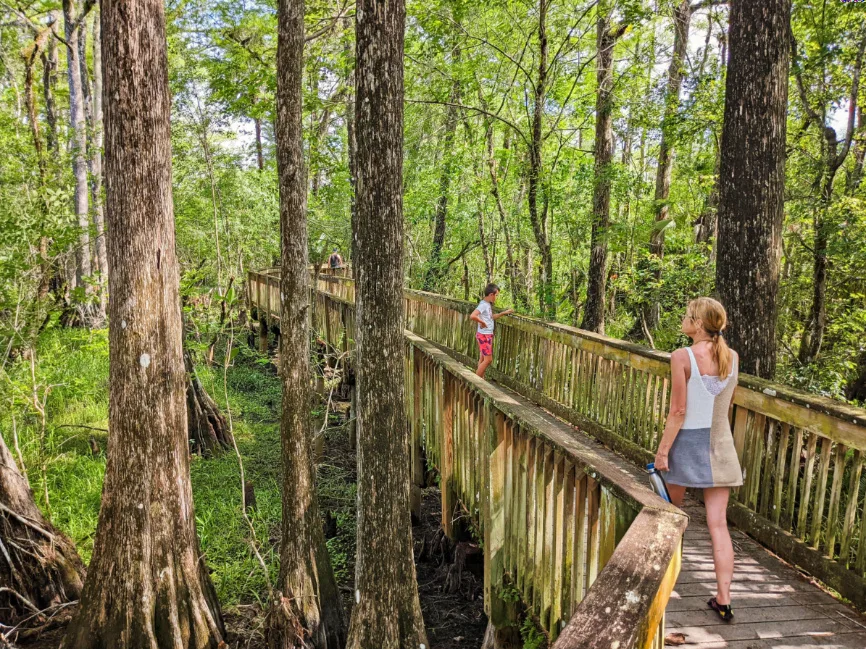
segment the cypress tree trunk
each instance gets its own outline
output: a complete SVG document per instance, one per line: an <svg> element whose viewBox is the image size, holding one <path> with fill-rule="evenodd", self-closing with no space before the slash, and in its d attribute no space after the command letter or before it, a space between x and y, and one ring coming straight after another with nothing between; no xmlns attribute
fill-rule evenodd
<svg viewBox="0 0 866 649"><path fill-rule="evenodd" d="M550 243L546 229L546 209L540 216L538 206L538 193L541 177L543 139L542 134L542 120L546 98L548 66L548 42L546 30L546 18L549 5L548 0L539 0L539 21L538 25L539 53L538 77L535 84L535 93L532 120L532 129L529 154L528 197L529 214L534 236L541 256L541 269L539 300L542 313L554 320L556 310L553 298L552 257Z"/></svg>
<svg viewBox="0 0 866 649"><path fill-rule="evenodd" d="M100 16L96 15L93 22L92 35L93 60L92 133L92 142L90 154L91 191L93 207L93 219L96 237L94 243L100 291L99 300L101 314L104 318L107 301L107 283L108 273L107 250L102 196L103 178L103 101L102 92L103 88Z"/></svg>
<svg viewBox="0 0 866 649"><path fill-rule="evenodd" d="M679 108L680 95L684 72L685 57L687 48L692 10L690 0L682 0L674 11L674 47L668 71L665 105L654 195L656 228L651 236L650 253L661 258L664 252L665 227L662 223L669 218L669 198L674 157L675 121ZM656 328L659 310L657 302L644 312L648 328ZM656 279L660 277L660 271L656 271Z"/></svg>
<svg viewBox="0 0 866 649"><path fill-rule="evenodd" d="M414 563L409 501L410 469L409 441L404 408L404 342L402 168L403 100L403 48L405 12L404 0L359 0L356 17L356 64L357 214L355 226L356 248L356 375L358 395L358 526L355 595L347 647L351 649L425 649L428 645L420 608Z"/></svg>
<svg viewBox="0 0 866 649"><path fill-rule="evenodd" d="M84 567L71 541L45 518L37 506L26 478L21 474L4 440L0 435L0 550L4 559L0 562L0 583L6 590L0 593L0 617L6 625L12 624L50 606L76 600L81 592L84 576Z"/></svg>
<svg viewBox="0 0 866 649"><path fill-rule="evenodd" d="M610 23L609 8L600 3L598 8L596 76L597 83L595 139L594 154L595 162L593 204L593 218L591 236L591 252L586 303L584 309L582 328L604 334L605 318L605 296L607 272L607 230L610 224L610 206L611 186L610 169L614 151L612 125L613 101L613 57L614 45L625 30L625 25L612 29Z"/></svg>
<svg viewBox="0 0 866 649"><path fill-rule="evenodd" d="M171 179L170 108L163 3L158 0L104 0L102 11L105 96L113 99L105 105L105 165L111 301L109 400L110 439L102 501L93 554L80 606L61 647L65 649L190 649L216 649L225 635L217 598L198 542L190 479L178 264L176 259Z"/></svg>
<svg viewBox="0 0 866 649"><path fill-rule="evenodd" d="M814 239L812 248L813 258L813 292L809 318L801 339L799 358L800 364L808 364L815 360L820 353L827 324L827 312L826 308L828 279L830 262L828 257L835 225L830 217L835 177L850 152L854 138L860 79L866 43L865 37L860 44L852 75L852 82L848 108L848 124L845 136L839 142L835 129L824 122L826 110L815 111L810 105L798 64L794 69L804 109L808 117L818 128L823 139L822 148L825 153L825 161L816 184L821 183L821 201L813 216ZM858 164L855 157L855 172Z"/></svg>
<svg viewBox="0 0 866 649"><path fill-rule="evenodd" d="M439 197L436 204L434 236L428 268L424 282L424 290L431 291L437 288L443 274L441 255L445 240L449 189L450 189L454 139L457 123L457 107L453 105L460 102L460 87L459 80L454 80L449 99L451 105L447 106L443 147L443 162L439 186ZM455 61L459 63L459 46L455 55Z"/></svg>
<svg viewBox="0 0 866 649"><path fill-rule="evenodd" d="M56 104L54 96L58 64L57 48L54 36L56 35L57 23L59 19L58 12L54 11L49 15L49 23L52 35L48 39L45 51L41 55L43 66L43 91L46 120L48 127L46 137L47 150L56 158L59 153Z"/></svg>
<svg viewBox="0 0 866 649"><path fill-rule="evenodd" d="M721 150L719 186L717 291L728 312L729 320L728 338L731 344L741 355L741 371L771 379L775 373L777 301L781 252L788 85L791 0L732 0L730 4L729 41L730 51Z"/></svg>
<svg viewBox="0 0 866 649"><path fill-rule="evenodd" d="M74 189L74 207L79 229L78 244L75 251L76 265L76 286L84 286L84 279L92 274L89 229L88 182L87 163L87 133L85 111L85 103L80 59L79 42L84 16L79 16L73 0L63 0L63 9L67 55L67 74L69 93L70 115L70 128L72 136L72 161L75 184Z"/></svg>
<svg viewBox="0 0 866 649"><path fill-rule="evenodd" d="M257 167L261 172L264 168L264 160L262 136L262 123L260 118L254 118L255 132L256 155Z"/></svg>
<svg viewBox="0 0 866 649"><path fill-rule="evenodd" d="M528 307L528 298L526 294L524 284L520 281L519 274L518 262L515 258L514 249L507 221L507 217L499 189L499 182L497 174L497 164L494 154L494 131L492 119L485 122L486 134L486 149L487 165L491 181L491 193L494 198L505 238L506 250L506 265L511 293L516 306L525 311Z"/></svg>
<svg viewBox="0 0 866 649"><path fill-rule="evenodd" d="M302 93L304 38L304 0L280 0L278 22L276 138L280 196L282 256L281 295L280 375L283 383L281 427L283 478L282 503L282 529L279 583L268 621L269 645L272 649L286 649L309 646L318 649L342 649L345 642L340 599L325 543L315 487L316 475L309 415L311 404L309 350L310 273L308 269L308 240L306 215L307 189L304 165L302 125Z"/></svg>

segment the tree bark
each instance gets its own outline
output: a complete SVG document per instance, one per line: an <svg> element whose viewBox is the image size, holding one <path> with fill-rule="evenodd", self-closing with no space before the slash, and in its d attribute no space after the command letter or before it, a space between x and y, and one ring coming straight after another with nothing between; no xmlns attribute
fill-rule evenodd
<svg viewBox="0 0 866 649"><path fill-rule="evenodd" d="M594 154L595 160L593 202L593 218L591 236L591 252L586 301L581 328L604 334L605 322L605 294L607 274L607 231L610 225L611 167L614 150L612 126L613 100L613 54L615 43L624 32L625 24L614 28L610 24L610 9L600 4L598 9L596 74L597 82L595 138Z"/></svg>
<svg viewBox="0 0 866 649"><path fill-rule="evenodd" d="M549 0L539 0L538 36L539 40L539 54L538 77L535 84L535 92L532 119L532 130L529 150L528 199L529 214L534 236L541 256L541 277L539 298L542 313L552 320L556 313L553 294L552 257L550 245L546 229L546 214L539 214L538 204L542 159L542 120L546 98L548 67L548 45L546 22Z"/></svg>
<svg viewBox="0 0 866 649"><path fill-rule="evenodd" d="M264 160L262 136L262 123L260 118L254 118L255 131L256 151L257 167L260 171L264 170Z"/></svg>
<svg viewBox="0 0 866 649"><path fill-rule="evenodd" d="M449 189L451 180L454 140L458 117L456 105L460 102L460 86L459 79L455 79L452 84L445 122L445 131L443 141L443 161L439 187L439 197L436 205L434 234L429 263L424 282L424 290L431 291L435 290L438 286L443 274L441 255L445 240ZM459 62L460 50L457 46L454 57L455 63Z"/></svg>
<svg viewBox="0 0 866 649"><path fill-rule="evenodd" d="M355 72L351 71L348 83L350 87L346 104L347 145L349 178L351 191L350 202L350 220L352 235L350 250L350 258L353 264L352 271L357 282L359 270L353 262L357 259L356 248L357 198L357 151L355 131L355 94L353 90L355 86Z"/></svg>
<svg viewBox="0 0 866 649"><path fill-rule="evenodd" d="M410 456L404 404L404 355L403 248L404 226L402 203L403 63L405 8L403 0L358 0L356 18L356 114L357 166L356 269L356 370L358 410L358 524L355 591L355 601L349 630L348 649L415 649L429 647L420 608L414 562L410 512Z"/></svg>
<svg viewBox="0 0 866 649"><path fill-rule="evenodd" d="M45 107L46 120L48 127L46 135L46 143L48 151L56 158L59 153L59 145L57 121L57 110L54 95L57 79L58 60L56 43L54 38L57 23L59 19L57 12L52 12L49 18L52 37L48 39L45 51L41 55L43 66L43 92Z"/></svg>
<svg viewBox="0 0 866 649"><path fill-rule="evenodd" d="M26 478L19 470L4 440L0 435L0 552L4 558L0 563L0 583L6 590L0 593L0 617L6 625L14 624L46 608L78 599L81 592L85 570L72 542L51 524L38 508Z"/></svg>
<svg viewBox="0 0 866 649"><path fill-rule="evenodd" d="M859 94L860 78L866 42L866 33L860 43L852 78L852 82L848 105L848 123L846 133L842 141L838 141L835 128L824 122L824 109L819 113L811 108L800 70L795 58L795 75L804 110L810 122L814 122L824 140L823 147L825 158L818 181L821 186L820 204L813 217L814 238L812 250L813 256L813 292L809 318L801 339L799 358L800 364L808 364L815 360L820 353L827 324L826 299L829 265L828 252L834 226L829 217L833 199L833 187L836 176L852 148ZM857 164L855 159L855 172Z"/></svg>
<svg viewBox="0 0 866 649"><path fill-rule="evenodd" d="M679 109L680 95L684 74L685 59L688 42L692 8L690 0L682 0L674 12L674 44L668 74L663 121L661 130L662 134L659 151L654 200L655 219L656 223L650 242L650 253L661 259L664 253L665 223L669 217L669 199L675 150L675 141L676 119ZM644 313L647 324L651 329L657 326L658 303L656 302ZM660 269L655 272L656 279L660 278Z"/></svg>
<svg viewBox="0 0 866 649"><path fill-rule="evenodd" d="M511 237L507 221L507 217L499 189L499 182L497 174L497 166L494 154L494 133L492 120L487 120L486 127L487 165L491 181L491 194L493 195L502 226L506 245L506 265L508 272L509 286L516 306L524 310L528 308L528 298L524 287L519 277L518 263L515 259Z"/></svg>
<svg viewBox="0 0 866 649"><path fill-rule="evenodd" d="M304 29L304 0L280 0L278 14L276 145L280 193L281 233L281 328L279 362L282 384L281 451L283 473L282 502L282 529L279 582L268 620L268 638L270 649L288 649L296 647L313 647L317 649L342 649L345 640L340 599L325 542L316 493L316 465L314 461L310 416L311 401L309 347L310 275L308 264L307 185L304 163L302 120Z"/></svg>
<svg viewBox="0 0 866 649"><path fill-rule="evenodd" d="M104 0L102 10L105 97L113 98L105 107L105 148L106 208L110 275L109 390L109 446L102 501L93 554L80 606L63 642L62 649L101 649L121 646L127 649L216 649L225 636L219 605L198 541L190 480L178 264L176 256L171 174L170 105L164 9L160 0Z"/></svg>
<svg viewBox="0 0 866 649"><path fill-rule="evenodd" d="M485 269L485 279L486 283L492 282L494 269L487 237L485 230L483 203L479 200L477 212L479 235L479 240L482 251Z"/></svg>
<svg viewBox="0 0 866 649"><path fill-rule="evenodd" d="M87 157L87 133L84 96L79 47L79 42L84 16L78 14L74 0L63 0L63 8L67 58L67 76L69 92L70 116L70 128L72 139L72 162L74 181L74 206L79 230L77 247L75 252L76 262L76 286L84 286L84 279L92 274L90 244Z"/></svg>
<svg viewBox="0 0 866 649"><path fill-rule="evenodd" d="M776 321L781 249L781 233L784 205L786 126L790 40L791 0L731 0L729 37L730 55L726 84L726 95L721 150L719 187L717 291L728 312L730 344L741 354L741 371L765 378L773 378L776 365Z"/></svg>
<svg viewBox="0 0 866 649"><path fill-rule="evenodd" d="M35 35L33 43L24 50L23 55L25 70L25 76L24 93L29 125L37 158L40 179L40 183L44 186L46 178L46 164L39 122L38 111L34 86L34 72L36 61L44 48L46 40L51 38L50 28L46 28Z"/></svg>
<svg viewBox="0 0 866 649"><path fill-rule="evenodd" d="M98 317L104 318L107 306L107 290L108 270L107 251L102 194L103 188L103 88L100 16L96 15L93 21L92 35L93 63L92 124L90 131L92 139L90 150L90 173L93 220L95 232L94 248L99 287L99 308Z"/></svg>

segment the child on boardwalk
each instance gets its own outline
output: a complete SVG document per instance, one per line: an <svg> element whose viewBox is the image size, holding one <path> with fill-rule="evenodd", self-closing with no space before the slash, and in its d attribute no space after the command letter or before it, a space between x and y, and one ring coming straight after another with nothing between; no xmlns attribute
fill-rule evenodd
<svg viewBox="0 0 866 649"><path fill-rule="evenodd" d="M470 319L478 324L476 336L480 351L480 357L476 374L483 379L487 368L493 362L492 349L495 321L500 317L513 313L513 309L509 309L497 314L493 313L492 306L495 302L500 290L498 286L491 283L486 286L483 298L476 309L470 314Z"/></svg>

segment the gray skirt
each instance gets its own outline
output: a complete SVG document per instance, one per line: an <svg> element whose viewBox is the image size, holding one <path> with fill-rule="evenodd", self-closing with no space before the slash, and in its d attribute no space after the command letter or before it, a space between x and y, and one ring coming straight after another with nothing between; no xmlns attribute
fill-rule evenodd
<svg viewBox="0 0 866 649"><path fill-rule="evenodd" d="M701 428L697 429L681 429L678 434L670 450L668 459L669 471L664 474L665 481L674 485L696 488L707 488L714 487L710 450L710 428Z"/></svg>

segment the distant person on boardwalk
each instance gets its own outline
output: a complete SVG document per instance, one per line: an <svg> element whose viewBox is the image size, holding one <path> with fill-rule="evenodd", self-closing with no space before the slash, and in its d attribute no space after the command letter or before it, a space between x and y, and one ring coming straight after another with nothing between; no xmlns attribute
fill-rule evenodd
<svg viewBox="0 0 866 649"><path fill-rule="evenodd" d="M730 489L744 484L729 422L729 409L738 378L738 355L727 346L722 334L728 320L724 308L716 299L700 298L689 303L681 329L693 342L692 346L675 351L671 356L672 388L670 410L655 459L655 468L664 472L672 502L678 506L682 504L686 488L703 488L709 532L711 536L718 593L707 602L725 623L733 619L730 590L734 566L733 548L727 525L726 513Z"/></svg>
<svg viewBox="0 0 866 649"><path fill-rule="evenodd" d="M329 265L331 269L339 269L343 268L344 264L343 257L338 253L338 248L334 248L332 253L329 258Z"/></svg>
<svg viewBox="0 0 866 649"><path fill-rule="evenodd" d="M492 350L495 322L500 317L513 313L513 309L506 310L497 314L493 313L492 307L496 300L500 290L498 286L491 283L486 286L483 298L476 309L470 314L470 319L477 323L476 339L479 345L480 357L476 374L483 379L487 368L493 361Z"/></svg>

